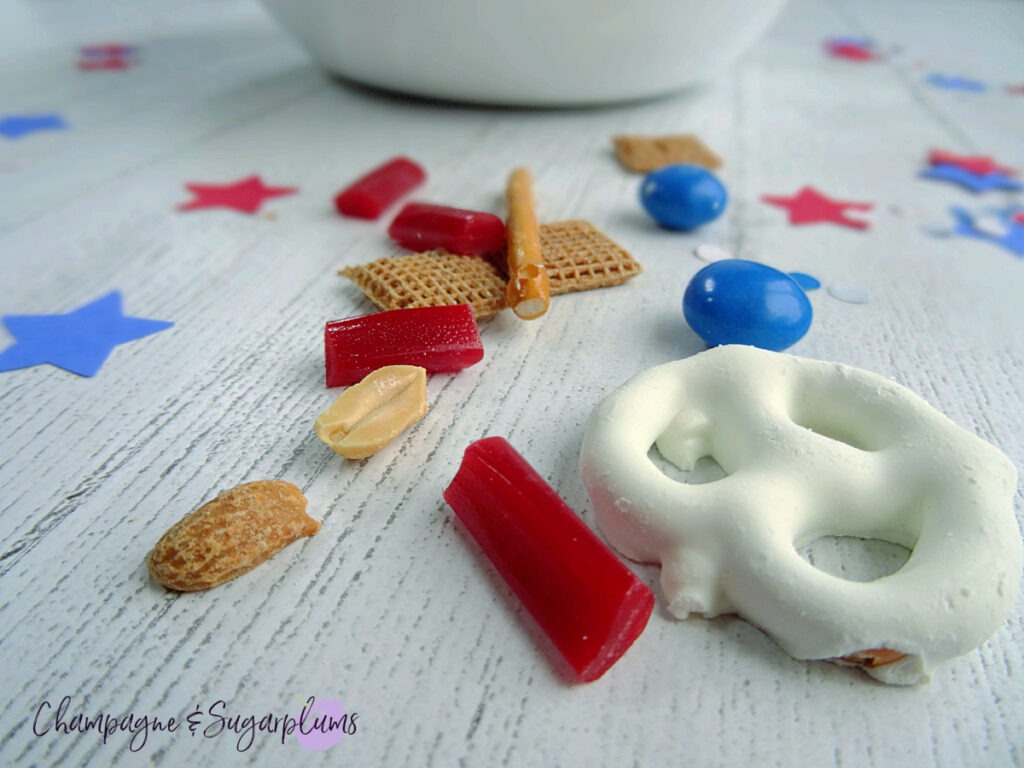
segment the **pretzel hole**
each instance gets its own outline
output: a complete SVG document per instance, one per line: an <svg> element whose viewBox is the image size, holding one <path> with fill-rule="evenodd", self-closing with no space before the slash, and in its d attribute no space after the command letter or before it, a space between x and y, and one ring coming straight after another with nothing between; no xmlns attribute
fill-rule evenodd
<svg viewBox="0 0 1024 768"><path fill-rule="evenodd" d="M912 551L898 544L884 540L851 536L824 536L796 549L802 558L820 571L844 580L858 582L870 582L893 574L900 570L910 557Z"/></svg>
<svg viewBox="0 0 1024 768"><path fill-rule="evenodd" d="M704 455L696 460L691 469L684 469L664 457L655 444L648 450L648 458L662 474L677 482L696 485L710 483L724 478L729 475L710 454Z"/></svg>
<svg viewBox="0 0 1024 768"><path fill-rule="evenodd" d="M873 427L871 415L850 413L846 414L824 413L802 401L794 405L790 416L794 423L822 437L845 444L862 451L878 451L888 444L887 436Z"/></svg>

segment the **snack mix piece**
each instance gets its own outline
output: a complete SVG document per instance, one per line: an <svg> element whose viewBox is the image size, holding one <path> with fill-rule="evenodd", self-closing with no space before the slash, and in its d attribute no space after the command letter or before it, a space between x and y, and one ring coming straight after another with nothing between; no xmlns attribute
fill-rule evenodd
<svg viewBox="0 0 1024 768"><path fill-rule="evenodd" d="M339 214L355 218L374 220L401 198L420 185L426 180L426 173L417 163L406 157L396 157L375 168L349 185L335 197L335 205Z"/></svg>
<svg viewBox="0 0 1024 768"><path fill-rule="evenodd" d="M325 363L327 387L355 384L376 369L391 365L409 365L422 367L431 373L455 372L479 362L484 353L476 322L468 304L393 310L347 319L327 322L325 326Z"/></svg>
<svg viewBox="0 0 1024 768"><path fill-rule="evenodd" d="M298 487L285 481L265 480L243 484L223 492L172 526L158 541L146 561L153 579L168 589L179 591L197 591L215 587L256 567L296 540L316 534L322 526L305 513L307 501Z"/></svg>
<svg viewBox="0 0 1024 768"><path fill-rule="evenodd" d="M366 264L340 269L339 273L353 282L380 309L389 310L461 304L469 304L476 319L488 317L505 308L505 280L492 263L484 258L452 254L441 250L398 257L386 257Z"/></svg>
<svg viewBox="0 0 1024 768"><path fill-rule="evenodd" d="M684 293L682 305L686 323L711 347L729 344L743 344L776 351L784 350L799 341L809 330L813 316L813 307L803 288L792 276L767 265L742 259L726 259L706 265L692 277Z"/></svg>
<svg viewBox="0 0 1024 768"><path fill-rule="evenodd" d="M541 225L540 230L541 248L549 278L552 295L561 295L569 293L619 285L642 272L642 267L628 252L591 223L580 219Z"/></svg>
<svg viewBox="0 0 1024 768"><path fill-rule="evenodd" d="M343 392L330 407L318 416L314 425L315 435L342 457L349 459L362 459L374 455L398 436L405 429L423 418L427 411L426 369L417 366L393 365L379 368Z"/></svg>
<svg viewBox="0 0 1024 768"><path fill-rule="evenodd" d="M389 236L402 247L418 252L429 250L442 250L452 253L470 255L495 254L503 249L505 242L505 223L493 214L438 205L412 202L403 207L388 229Z"/></svg>
<svg viewBox="0 0 1024 768"><path fill-rule="evenodd" d="M723 165L721 159L696 136L688 134L655 137L651 136L629 135L616 136L613 140L617 157L621 165L629 171L637 173L647 173L669 165L683 163L701 166L710 170L715 170Z"/></svg>
<svg viewBox="0 0 1024 768"><path fill-rule="evenodd" d="M709 223L722 215L728 204L729 196L726 187L716 176L700 166L689 164L675 164L653 171L645 176L640 187L640 200L644 209L661 227L671 230L689 231Z"/></svg>
<svg viewBox="0 0 1024 768"><path fill-rule="evenodd" d="M463 256L436 251L399 257L383 258L367 264L340 269L339 273L352 281L375 305L384 310L454 304L469 304L477 319L489 317L506 307L505 279L491 262L481 257ZM565 221L539 226L540 242L551 295L556 295L618 285L643 272L640 264L624 249L587 221Z"/></svg>
<svg viewBox="0 0 1024 768"><path fill-rule="evenodd" d="M444 492L445 499L517 597L546 634L581 683L598 679L625 653L645 627L654 606L654 593L602 543L581 519L502 437L487 437L469 445L458 472Z"/></svg>
<svg viewBox="0 0 1024 768"><path fill-rule="evenodd" d="M506 289L506 300L517 316L524 320L536 319L547 312L550 302L549 280L545 267L534 207L531 174L526 168L517 168L511 173L507 187L507 199L509 211L506 227L507 239L507 265L508 283Z"/></svg>
<svg viewBox="0 0 1024 768"><path fill-rule="evenodd" d="M602 533L625 557L662 566L662 590L669 612L680 618L736 613L762 629L793 657L853 664L884 683L904 685L926 682L933 667L977 648L1002 627L1015 602L1021 577L1022 547L1013 505L1018 473L1002 452L954 423L909 390L880 375L841 364L791 356L743 345L728 345L643 371L604 399L590 415L581 451L580 471ZM826 535L886 540L913 551L904 565L885 577L861 582L826 573L803 558L797 548ZM686 473L704 456L714 460L728 477L695 485L668 476L649 457L652 444L663 459Z"/></svg>

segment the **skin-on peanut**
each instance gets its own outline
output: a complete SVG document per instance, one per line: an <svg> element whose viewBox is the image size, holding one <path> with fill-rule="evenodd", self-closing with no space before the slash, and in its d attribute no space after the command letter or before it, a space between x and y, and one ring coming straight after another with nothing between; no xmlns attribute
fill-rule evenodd
<svg viewBox="0 0 1024 768"><path fill-rule="evenodd" d="M155 580L168 589L179 591L200 591L219 585L252 569L298 539L314 535L322 526L305 513L307 501L298 487L286 481L263 480L244 484L223 492L176 523L158 541L147 560L148 570Z"/></svg>

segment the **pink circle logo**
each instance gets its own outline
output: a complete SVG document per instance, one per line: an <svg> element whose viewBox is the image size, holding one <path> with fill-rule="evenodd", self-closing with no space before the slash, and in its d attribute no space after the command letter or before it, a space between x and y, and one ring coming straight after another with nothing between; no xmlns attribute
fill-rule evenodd
<svg viewBox="0 0 1024 768"><path fill-rule="evenodd" d="M341 701L336 699L319 700L311 696L297 718L298 722L295 732L295 737L303 748L311 750L326 750L337 744L345 734L355 733L355 714L347 715Z"/></svg>

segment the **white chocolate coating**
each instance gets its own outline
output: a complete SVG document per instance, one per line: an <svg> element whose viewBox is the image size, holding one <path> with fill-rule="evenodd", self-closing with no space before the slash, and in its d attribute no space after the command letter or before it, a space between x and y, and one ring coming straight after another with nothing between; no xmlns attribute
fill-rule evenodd
<svg viewBox="0 0 1024 768"><path fill-rule="evenodd" d="M661 585L673 615L737 613L766 631L788 653L797 659L833 659L880 647L907 654L902 660L865 671L883 682L907 685L926 681L933 666L977 648L1001 626L1013 607L1020 580L1023 547L1012 507L1017 472L1004 453L958 426L907 389L883 377L859 369L731 344L642 372L603 400L591 414L582 449L581 474L605 537L628 558L662 564ZM806 543L827 535L883 539L913 550L907 562L896 573L868 582L853 582L822 572L802 558L797 550ZM677 482L664 474L647 455L653 444L665 459L687 471L700 457L711 456L728 476L700 485Z"/></svg>

